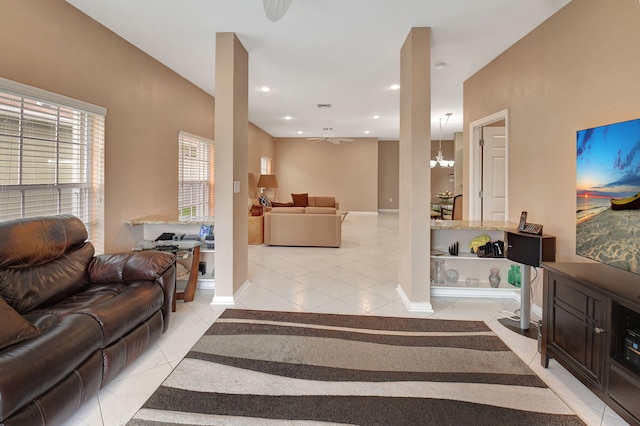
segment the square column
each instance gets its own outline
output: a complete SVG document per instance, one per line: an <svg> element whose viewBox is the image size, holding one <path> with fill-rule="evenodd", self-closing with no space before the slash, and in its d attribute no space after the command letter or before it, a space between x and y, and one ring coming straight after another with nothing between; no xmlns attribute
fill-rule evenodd
<svg viewBox="0 0 640 426"><path fill-rule="evenodd" d="M248 223L247 219L248 181L248 53L234 33L216 33L215 96L215 189L216 193L215 212L215 238L216 242L215 265L215 294L212 304L233 304L235 294L248 279Z"/></svg>
<svg viewBox="0 0 640 426"><path fill-rule="evenodd" d="M431 177L429 164L431 133L431 121L430 28L412 28L401 49L400 78L400 183L399 218L400 236L399 293L410 311L433 312L430 300L430 184Z"/></svg>

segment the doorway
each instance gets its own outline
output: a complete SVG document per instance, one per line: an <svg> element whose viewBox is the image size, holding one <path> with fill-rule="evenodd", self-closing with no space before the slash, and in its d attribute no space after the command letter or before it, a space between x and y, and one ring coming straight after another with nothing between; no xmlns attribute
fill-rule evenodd
<svg viewBox="0 0 640 426"><path fill-rule="evenodd" d="M509 130L508 110L504 110L470 123L469 154L469 220L498 221L508 221L508 169Z"/></svg>

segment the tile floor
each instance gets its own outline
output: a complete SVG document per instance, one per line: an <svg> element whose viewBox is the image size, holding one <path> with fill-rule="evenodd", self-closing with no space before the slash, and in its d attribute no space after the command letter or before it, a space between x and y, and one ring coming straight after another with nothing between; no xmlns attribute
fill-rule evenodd
<svg viewBox="0 0 640 426"><path fill-rule="evenodd" d="M324 248L297 248L249 246L249 285L236 304L239 308L392 316L410 316L427 318L484 320L588 425L627 425L624 421L552 359L549 369L541 368L537 342L510 331L497 322L501 311L514 311L520 304L512 299L458 298L433 297L431 300L435 313L408 313L396 292L398 259L398 214L382 213L378 215L350 213L343 224L343 245L340 249ZM170 328L153 349L145 354L68 420L67 425L113 426L125 424L168 375L197 340L226 307L210 305L214 290L197 289L195 301L186 304L180 301L171 319Z"/></svg>

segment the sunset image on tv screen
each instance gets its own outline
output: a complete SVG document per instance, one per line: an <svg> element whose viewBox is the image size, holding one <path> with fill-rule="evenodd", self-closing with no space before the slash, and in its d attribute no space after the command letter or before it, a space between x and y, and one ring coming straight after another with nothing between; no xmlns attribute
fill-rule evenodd
<svg viewBox="0 0 640 426"><path fill-rule="evenodd" d="M576 174L576 250L577 254L594 260L636 273L640 272L640 120L638 119L577 131Z"/></svg>

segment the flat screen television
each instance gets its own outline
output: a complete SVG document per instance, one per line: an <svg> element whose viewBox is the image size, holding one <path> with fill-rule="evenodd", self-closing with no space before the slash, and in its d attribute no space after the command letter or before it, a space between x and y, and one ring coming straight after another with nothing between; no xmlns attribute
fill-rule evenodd
<svg viewBox="0 0 640 426"><path fill-rule="evenodd" d="M577 181L576 204L576 253L581 256L640 275L640 119L636 119L577 131L577 160L576 165Z"/></svg>

